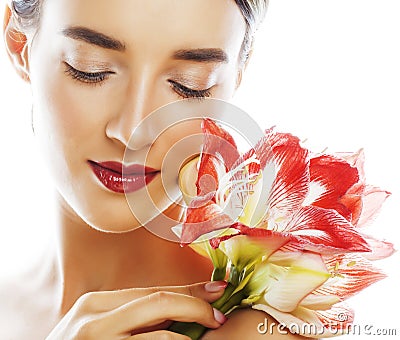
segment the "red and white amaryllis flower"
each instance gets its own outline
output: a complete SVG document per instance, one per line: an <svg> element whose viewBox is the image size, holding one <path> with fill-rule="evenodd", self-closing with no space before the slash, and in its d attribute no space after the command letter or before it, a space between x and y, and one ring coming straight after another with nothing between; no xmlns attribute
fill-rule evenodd
<svg viewBox="0 0 400 340"><path fill-rule="evenodd" d="M327 337L346 333L353 319L353 311L343 304L344 300L385 276L380 270L373 267L369 260L385 258L393 253L393 244L363 234L361 230L376 214L389 193L365 183L363 168L363 153L330 155L326 154L315 155L301 145L298 138L290 134L276 132L272 129L266 131L264 136L254 148L241 156L231 135L210 119L204 119L203 124L204 142L200 158L190 161L182 170L180 176L180 186L188 207L183 224L178 232L183 246L188 244L201 254L210 258L214 265L213 279L227 279L229 283L224 295L212 305L225 313L229 313L236 308L249 306L264 311L293 330L306 336Z"/></svg>

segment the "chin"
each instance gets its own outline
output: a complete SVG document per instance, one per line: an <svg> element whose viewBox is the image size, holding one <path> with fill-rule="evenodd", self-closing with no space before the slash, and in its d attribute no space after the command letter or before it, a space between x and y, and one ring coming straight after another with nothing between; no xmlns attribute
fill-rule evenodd
<svg viewBox="0 0 400 340"><path fill-rule="evenodd" d="M85 221L89 226L98 231L106 233L118 234L127 233L139 228L142 226L138 221L133 218L132 217L132 221L117 221L110 219L109 223L103 219L100 221L93 220L91 221Z"/></svg>
<svg viewBox="0 0 400 340"><path fill-rule="evenodd" d="M124 209L105 209L101 211L100 209L94 213L84 214L81 215L82 219L90 226L94 229L102 232L109 233L125 233L130 232L142 226L142 225L135 217L132 213L127 204Z"/></svg>
<svg viewBox="0 0 400 340"><path fill-rule="evenodd" d="M163 214L165 207L156 208L153 202L158 202L161 198L153 192L161 192L160 187L155 183L150 185L152 193L144 195L143 191L137 192L127 199L126 195L109 192L98 186L88 185L81 185L79 190L76 189L78 185L67 188L58 191L63 199L63 204L69 218L73 223L80 224L83 222L92 228L101 232L108 233L127 233L146 225L150 221L157 219L158 216ZM163 203L167 207L171 204L169 200Z"/></svg>
<svg viewBox="0 0 400 340"><path fill-rule="evenodd" d="M81 225L85 224L98 231L106 233L126 233L135 230L143 225L135 218L126 201L123 199L116 202L105 199L84 199L82 202L82 196L69 200L60 195L62 209L67 219L72 223L77 225Z"/></svg>

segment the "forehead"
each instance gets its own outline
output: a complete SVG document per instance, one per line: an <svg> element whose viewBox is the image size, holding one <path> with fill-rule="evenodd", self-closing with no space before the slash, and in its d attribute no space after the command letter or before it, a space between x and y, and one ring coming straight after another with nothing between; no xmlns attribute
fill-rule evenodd
<svg viewBox="0 0 400 340"><path fill-rule="evenodd" d="M171 49L192 48L209 48L216 47L223 48L229 53L235 53L238 47L240 47L244 37L246 27L245 22L240 10L233 0L152 0L148 1L138 0L45 0L42 8L41 27L41 32L59 33L67 27L76 26L86 27L107 34L125 43L127 50L138 48L144 49L156 45L161 48Z"/></svg>

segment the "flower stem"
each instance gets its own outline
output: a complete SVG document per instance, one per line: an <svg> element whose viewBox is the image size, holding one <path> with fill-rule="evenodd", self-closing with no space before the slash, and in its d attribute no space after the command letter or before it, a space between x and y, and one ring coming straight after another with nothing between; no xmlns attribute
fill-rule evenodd
<svg viewBox="0 0 400 340"><path fill-rule="evenodd" d="M222 296L211 304L213 307L219 310L221 309L224 304L228 301L232 294L235 289L235 285L234 287L231 283L228 283L227 287L226 287L224 292Z"/></svg>
<svg viewBox="0 0 400 340"><path fill-rule="evenodd" d="M225 314L233 308L233 307L238 306L244 297L243 291L239 291L233 295L232 294L236 287L230 283L228 283L223 295L211 305ZM176 333L183 334L190 337L193 340L198 340L204 334L207 329L205 326L195 323L175 322L167 329Z"/></svg>
<svg viewBox="0 0 400 340"><path fill-rule="evenodd" d="M223 313L226 314L231 311L231 309L235 307L240 305L241 301L246 297L244 291L242 290L238 292L231 296L219 310Z"/></svg>
<svg viewBox="0 0 400 340"><path fill-rule="evenodd" d="M213 281L217 281L224 280L224 279L226 275L226 268L224 267L222 268L214 268L211 279Z"/></svg>

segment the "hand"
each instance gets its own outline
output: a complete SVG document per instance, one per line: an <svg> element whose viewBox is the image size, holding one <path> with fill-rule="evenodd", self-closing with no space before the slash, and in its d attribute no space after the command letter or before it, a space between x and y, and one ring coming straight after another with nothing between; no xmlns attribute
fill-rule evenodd
<svg viewBox="0 0 400 340"><path fill-rule="evenodd" d="M51 340L94 339L98 340L105 339L109 340L118 339L189 339L188 337L165 330L172 321L194 322L199 323L209 328L215 329L221 326L226 320L225 316L217 310L213 309L209 302L213 302L221 296L226 286L225 282L218 281L184 286L166 287L137 288L113 291L90 292L81 296L57 325L46 339Z"/></svg>

